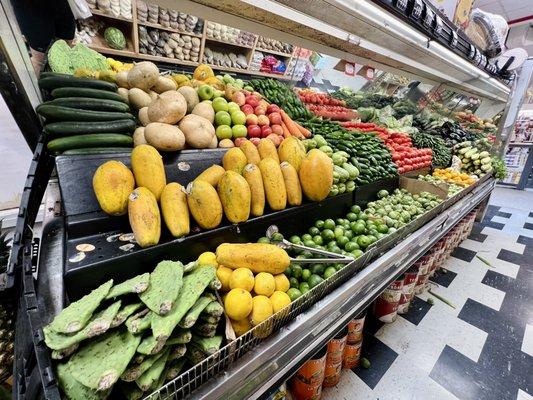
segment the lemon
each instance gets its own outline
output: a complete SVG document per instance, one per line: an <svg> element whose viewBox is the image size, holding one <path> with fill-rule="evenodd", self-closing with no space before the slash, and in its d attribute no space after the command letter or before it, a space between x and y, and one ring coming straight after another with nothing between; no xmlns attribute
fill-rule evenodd
<svg viewBox="0 0 533 400"><path fill-rule="evenodd" d="M197 261L199 266L200 265L204 266L207 265L211 265L217 267L218 265L217 260L216 262L216 257L215 253L211 252L204 252L199 256Z"/></svg>
<svg viewBox="0 0 533 400"><path fill-rule="evenodd" d="M276 287L276 283L273 275L269 273L265 272L259 272L255 277L254 292L259 295L269 296L275 291Z"/></svg>
<svg viewBox="0 0 533 400"><path fill-rule="evenodd" d="M222 286L221 291L226 292L230 290L230 279L233 272L233 270L229 268L222 265L220 265L217 269L216 273L219 280L221 282Z"/></svg>
<svg viewBox="0 0 533 400"><path fill-rule="evenodd" d="M239 321L245 318L249 315L252 310L252 303L253 305L252 297L250 293L243 289L237 288L239 289L232 289L227 295L224 301L225 310L227 314L231 319Z"/></svg>
<svg viewBox="0 0 533 400"><path fill-rule="evenodd" d="M275 282L275 290L277 291L286 292L290 288L290 284L289 280L286 275L282 273L274 276Z"/></svg>
<svg viewBox="0 0 533 400"><path fill-rule="evenodd" d="M267 319L273 315L273 308L269 298L263 295L258 295L253 297L252 301L253 305L252 306L252 310L249 318L252 325L255 326Z"/></svg>
<svg viewBox="0 0 533 400"><path fill-rule="evenodd" d="M230 289L234 289L239 288L243 289L249 292L254 288L254 276L251 270L247 268L238 268L233 270L229 280L229 285Z"/></svg>
<svg viewBox="0 0 533 400"><path fill-rule="evenodd" d="M291 303L291 299L290 298L285 292L281 291L276 291L270 296L270 300L273 308L273 312L276 313Z"/></svg>
<svg viewBox="0 0 533 400"><path fill-rule="evenodd" d="M248 318L245 318L239 321L231 320L231 323L237 337L241 336L249 330L251 329L251 326L249 321Z"/></svg>

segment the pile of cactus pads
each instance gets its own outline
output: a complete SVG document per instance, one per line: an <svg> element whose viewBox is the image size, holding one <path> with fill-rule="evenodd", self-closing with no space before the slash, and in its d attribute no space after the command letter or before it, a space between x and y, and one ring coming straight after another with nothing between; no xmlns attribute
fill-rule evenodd
<svg viewBox="0 0 533 400"><path fill-rule="evenodd" d="M184 265L180 262L161 261L151 273L145 273L116 285L112 279L62 310L44 330L46 344L52 351L52 358L57 360L57 374L60 386L66 398L75 400L117 398L111 391L120 390L129 399L138 399L162 386L166 382L173 379L188 366L193 366L217 351L222 346L223 338L218 327L224 309L216 298L215 292L220 286L214 266L199 265L195 262Z"/></svg>

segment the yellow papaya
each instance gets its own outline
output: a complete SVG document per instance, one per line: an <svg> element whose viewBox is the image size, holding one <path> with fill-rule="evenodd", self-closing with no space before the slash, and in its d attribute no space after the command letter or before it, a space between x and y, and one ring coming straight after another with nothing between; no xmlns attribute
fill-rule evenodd
<svg viewBox="0 0 533 400"><path fill-rule="evenodd" d="M250 188L251 194L251 203L250 212L252 216L259 216L263 215L264 211L265 201L265 195L263 181L260 170L258 166L254 164L247 164L243 171L243 176L246 180Z"/></svg>
<svg viewBox="0 0 533 400"><path fill-rule="evenodd" d="M303 192L308 199L314 201L321 201L327 197L333 183L333 163L330 157L318 149L312 149L307 155L305 159L302 161L299 173L300 182Z"/></svg>
<svg viewBox="0 0 533 400"><path fill-rule="evenodd" d="M157 201L154 195L148 188L142 187L138 187L128 196L128 215L131 228L138 244L143 248L158 244L161 232L161 219Z"/></svg>
<svg viewBox="0 0 533 400"><path fill-rule="evenodd" d="M274 144L270 139L262 138L259 143L257 147L258 152L260 156L261 161L262 160L266 158L271 158L275 160L279 165L280 161L277 150Z"/></svg>
<svg viewBox="0 0 533 400"><path fill-rule="evenodd" d="M211 229L216 227L221 223L223 211L219 197L214 187L206 181L196 180L188 184L186 192L187 194L187 201L190 213L201 228L206 229Z"/></svg>
<svg viewBox="0 0 533 400"><path fill-rule="evenodd" d="M223 155L223 166L226 171L230 170L241 174L244 167L247 163L247 159L244 153L240 148L235 147L230 149Z"/></svg>
<svg viewBox="0 0 533 400"><path fill-rule="evenodd" d="M290 264L290 259L286 251L275 245L263 243L223 243L216 248L217 262L231 269L246 268L257 274L261 272L267 272L274 275L282 273Z"/></svg>
<svg viewBox="0 0 533 400"><path fill-rule="evenodd" d="M302 201L302 192L297 171L291 164L284 160L280 165L284 180L287 192L287 201L289 205L293 206L297 206L301 205Z"/></svg>
<svg viewBox="0 0 533 400"><path fill-rule="evenodd" d="M128 197L135 187L135 182L133 174L122 162L112 160L106 162L98 167L93 177L93 189L101 209L108 214L117 216L126 214L128 206Z"/></svg>
<svg viewBox="0 0 533 400"><path fill-rule="evenodd" d="M193 77L194 79L202 81L206 80L207 78L214 77L214 73L211 67L205 64L201 64L194 70Z"/></svg>
<svg viewBox="0 0 533 400"><path fill-rule="evenodd" d="M245 154L247 161L248 164L255 164L257 165L260 161L261 159L257 148L251 141L247 140L239 147L244 154Z"/></svg>
<svg viewBox="0 0 533 400"><path fill-rule="evenodd" d="M221 166L215 164L205 170L199 175L194 180L202 180L210 183L213 187L217 187L218 183L225 172L225 169Z"/></svg>
<svg viewBox="0 0 533 400"><path fill-rule="evenodd" d="M305 147L301 141L293 136L284 139L278 148L278 152L279 158L281 162L288 161L298 172L302 161L306 156Z"/></svg>
<svg viewBox="0 0 533 400"><path fill-rule="evenodd" d="M169 230L174 237L181 237L190 233L190 220L186 194L185 194L182 186L179 183L173 182L166 185L161 194L160 202L162 215L166 225Z"/></svg>
<svg viewBox="0 0 533 400"><path fill-rule="evenodd" d="M143 144L135 147L132 151L131 156L131 163L133 172L137 186L147 187L154 195L157 201L159 201L162 191L166 184L166 176L162 158L157 149L147 144Z"/></svg>
<svg viewBox="0 0 533 400"><path fill-rule="evenodd" d="M220 180L217 189L218 194L226 217L231 223L245 222L249 217L250 212L251 196L250 188L245 178L233 171L226 171Z"/></svg>
<svg viewBox="0 0 533 400"><path fill-rule="evenodd" d="M260 170L263 181L266 199L271 209L275 211L286 209L287 193L282 173L279 164L271 158L266 158L260 161L258 166Z"/></svg>

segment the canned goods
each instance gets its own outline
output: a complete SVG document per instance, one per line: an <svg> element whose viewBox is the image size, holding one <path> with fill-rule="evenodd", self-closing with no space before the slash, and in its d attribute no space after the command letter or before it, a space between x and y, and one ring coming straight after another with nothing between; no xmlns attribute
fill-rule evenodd
<svg viewBox="0 0 533 400"><path fill-rule="evenodd" d="M399 314L403 314L407 313L412 299L414 295L414 291L418 276L418 269L415 267L410 267L405 273L404 283L401 294L397 312Z"/></svg>
<svg viewBox="0 0 533 400"><path fill-rule="evenodd" d="M340 380L342 368L342 353L340 362L336 363L332 363L328 361L326 361L324 381L322 387L330 387L334 386L338 384ZM343 350L344 352L344 347Z"/></svg>
<svg viewBox="0 0 533 400"><path fill-rule="evenodd" d="M314 357L306 362L296 373L295 378L305 384L312 386L321 386L324 378L325 363L326 359L327 352L327 348L325 345Z"/></svg>
<svg viewBox="0 0 533 400"><path fill-rule="evenodd" d="M417 294L421 294L425 289L429 278L429 274L427 273L425 274L418 274L417 280L416 284L414 288L414 293Z"/></svg>
<svg viewBox="0 0 533 400"><path fill-rule="evenodd" d="M363 338L363 329L366 315L365 311L358 316L354 319L351 320L348 324L348 330L347 343L353 343L361 341Z"/></svg>
<svg viewBox="0 0 533 400"><path fill-rule="evenodd" d="M295 400L319 400L321 397L322 385L314 386L304 383L297 378L293 378L290 385L291 389L291 394Z"/></svg>
<svg viewBox="0 0 533 400"><path fill-rule="evenodd" d="M345 344L346 344L348 332L348 328L346 326L337 336L329 341L327 345L327 353L326 362L329 363L334 363L334 364L342 362L342 357Z"/></svg>
<svg viewBox="0 0 533 400"><path fill-rule="evenodd" d="M362 341L356 343L347 343L344 350L343 356L342 369L351 369L359 365L361 354Z"/></svg>
<svg viewBox="0 0 533 400"><path fill-rule="evenodd" d="M403 286L404 282L404 276L402 275L390 284L379 296L374 303L374 313L379 320L386 323L394 322L397 317L397 311Z"/></svg>

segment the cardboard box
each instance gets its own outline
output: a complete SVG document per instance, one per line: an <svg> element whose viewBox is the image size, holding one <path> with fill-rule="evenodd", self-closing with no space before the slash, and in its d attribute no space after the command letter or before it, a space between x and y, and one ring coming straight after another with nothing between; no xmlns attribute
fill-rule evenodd
<svg viewBox="0 0 533 400"><path fill-rule="evenodd" d="M449 186L445 183L434 184L429 182L411 178L400 176L400 188L405 189L411 193L418 194L424 191L432 193L436 195L443 200L447 199Z"/></svg>

